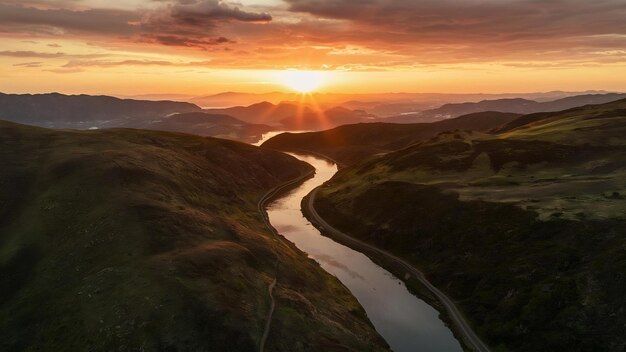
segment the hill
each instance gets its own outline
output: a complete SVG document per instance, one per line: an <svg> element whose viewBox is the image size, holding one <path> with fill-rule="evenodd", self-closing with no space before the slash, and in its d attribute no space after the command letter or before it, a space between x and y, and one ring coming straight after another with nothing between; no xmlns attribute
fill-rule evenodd
<svg viewBox="0 0 626 352"><path fill-rule="evenodd" d="M426 122L437 121L456 117L472 113L487 111L494 111L524 114L559 111L590 104L602 104L626 98L626 94L614 93L608 93L606 94L589 94L567 97L551 101L540 102L521 98L513 98L489 100L485 100L478 102L472 102L445 104L439 108L428 110L418 113L393 117L387 122L403 123Z"/></svg>
<svg viewBox="0 0 626 352"><path fill-rule="evenodd" d="M287 133L279 135L267 141L263 146L279 150L308 151L325 155L344 165L349 165L368 157L378 154L394 151L435 136L439 133L450 130L462 129L486 132L499 126L505 125L520 116L518 114L491 112L484 112L433 123L407 124L369 123L365 124L345 125L327 131L293 134Z"/></svg>
<svg viewBox="0 0 626 352"><path fill-rule="evenodd" d="M214 137L235 140L251 143L255 142L261 139L262 135L272 130L271 126L258 124L250 124L227 115L219 115L200 112L191 112L193 113L176 114L167 116L157 120L145 121L125 124L123 127L127 127L176 132L180 132L210 137Z"/></svg>
<svg viewBox="0 0 626 352"><path fill-rule="evenodd" d="M57 131L0 121L0 351L43 350L99 350L190 351L211 350L248 351L257 350L269 307L268 285L277 278L274 294L276 306L266 350L278 351L359 350L386 350L385 344L372 327L360 305L340 283L287 241L277 240L265 226L256 204L269 189L310 172L311 167L286 155L230 141L181 134L139 130Z"/></svg>
<svg viewBox="0 0 626 352"><path fill-rule="evenodd" d="M147 101L127 99L122 99L106 96L72 95L64 95L56 93L30 95L4 94L0 93L0 119L20 123L52 128L68 128L85 129L93 127L114 127L119 126L131 120L140 120L160 118L172 114L199 111L199 107L189 103L166 101Z"/></svg>
<svg viewBox="0 0 626 352"><path fill-rule="evenodd" d="M336 107L328 109L322 109L303 102L282 102L275 105L268 102L263 102L247 106L240 106L222 109L205 109L204 112L215 114L223 114L230 115L249 123L258 124L268 124L278 129L295 130L320 130L335 127L343 124L365 122L374 117L362 111Z"/></svg>
<svg viewBox="0 0 626 352"><path fill-rule="evenodd" d="M626 147L623 142L626 100L533 117L523 116L512 122L497 135L458 131L447 132L409 147L344 168L319 191L314 207L327 222L346 233L403 257L425 273L431 282L454 299L470 320L481 337L497 351L548 351L564 349L570 351L622 351L626 343L626 250L626 182Z"/></svg>
<svg viewBox="0 0 626 352"><path fill-rule="evenodd" d="M0 119L43 127L54 128L89 129L116 128L135 128L179 132L251 142L259 140L262 134L272 130L270 126L258 124L250 124L227 115L203 113L198 106L187 103L167 101L144 101L101 96L92 96L84 95L70 96L58 94L20 95L0 94Z"/></svg>
<svg viewBox="0 0 626 352"><path fill-rule="evenodd" d="M273 104L265 101L247 106L238 106L220 109L204 109L205 112L213 114L223 114L228 115L249 123L257 124L280 125L280 120L284 119L296 114L299 109L298 104L286 103Z"/></svg>

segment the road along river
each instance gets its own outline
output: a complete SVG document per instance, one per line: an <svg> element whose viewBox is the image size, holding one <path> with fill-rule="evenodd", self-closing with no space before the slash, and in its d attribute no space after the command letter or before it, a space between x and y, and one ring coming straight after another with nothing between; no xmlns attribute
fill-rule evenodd
<svg viewBox="0 0 626 352"><path fill-rule="evenodd" d="M462 351L461 345L439 317L439 313L425 302L409 292L403 282L381 267L376 264L363 254L321 235L319 231L301 214L301 200L314 189L332 177L337 171L336 165L325 160L313 156L295 155L294 156L316 167L316 175L297 188L281 196L269 204L266 209L271 223L278 232L319 263L325 270L338 278L360 302L376 329L395 352L447 352Z"/></svg>

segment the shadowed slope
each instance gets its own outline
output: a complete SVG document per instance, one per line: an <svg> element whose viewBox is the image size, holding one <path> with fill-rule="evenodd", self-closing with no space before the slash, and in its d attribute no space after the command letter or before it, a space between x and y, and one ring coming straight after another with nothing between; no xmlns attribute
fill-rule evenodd
<svg viewBox="0 0 626 352"><path fill-rule="evenodd" d="M257 209L257 202L269 189L311 171L309 166L285 155L229 141L160 132L133 130L114 130L83 132L62 132L0 122L0 235L0 347L4 352L31 349L62 350L172 350L187 351L210 350L250 351L258 348L269 306L268 285L277 278L274 294L277 306L267 350L281 351L316 350L382 350L385 344L368 323L365 313L346 288L286 241L276 241L267 229Z"/></svg>

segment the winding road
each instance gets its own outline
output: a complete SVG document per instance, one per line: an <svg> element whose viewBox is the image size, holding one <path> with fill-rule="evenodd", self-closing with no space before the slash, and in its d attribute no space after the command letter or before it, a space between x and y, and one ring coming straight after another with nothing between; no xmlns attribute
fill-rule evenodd
<svg viewBox="0 0 626 352"><path fill-rule="evenodd" d="M278 241L282 238L271 224L266 211L265 210L265 205L271 200L278 195L292 187L315 175L315 170L311 170L311 171L292 180L286 182L270 190L261 197L257 204L258 211L261 213L264 222L270 231ZM259 346L259 351L264 352L264 348L270 331L272 318L275 308L275 300L273 294L273 290L277 283L277 277L275 277L268 288L268 292L270 299L270 308L267 315L264 331ZM279 264L277 258L277 269Z"/></svg>
<svg viewBox="0 0 626 352"><path fill-rule="evenodd" d="M450 298L430 283L425 277L423 273L404 260L384 250L354 238L336 229L330 225L319 215L314 207L314 203L319 187L309 193L305 211L308 211L309 219L311 223L316 224L322 233L326 233L338 238L345 242L352 244L353 248L358 249L365 249L374 252L398 263L411 274L415 276L428 290L430 290L445 307L451 320L452 320L467 346L478 352L490 352L489 348L476 334L471 328L462 314Z"/></svg>

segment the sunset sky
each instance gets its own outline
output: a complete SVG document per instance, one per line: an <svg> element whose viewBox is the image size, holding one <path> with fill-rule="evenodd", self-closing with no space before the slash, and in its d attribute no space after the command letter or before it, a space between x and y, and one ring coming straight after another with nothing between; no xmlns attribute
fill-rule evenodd
<svg viewBox="0 0 626 352"><path fill-rule="evenodd" d="M0 92L29 93L49 92L129 95L167 93L198 95L229 91L262 92L285 90L283 71L292 69L324 71L320 91L361 93L370 92L520 92L562 90L575 91L595 89L626 91L626 1L622 0L340 0L241 0L237 2L208 0L0 0Z"/></svg>

